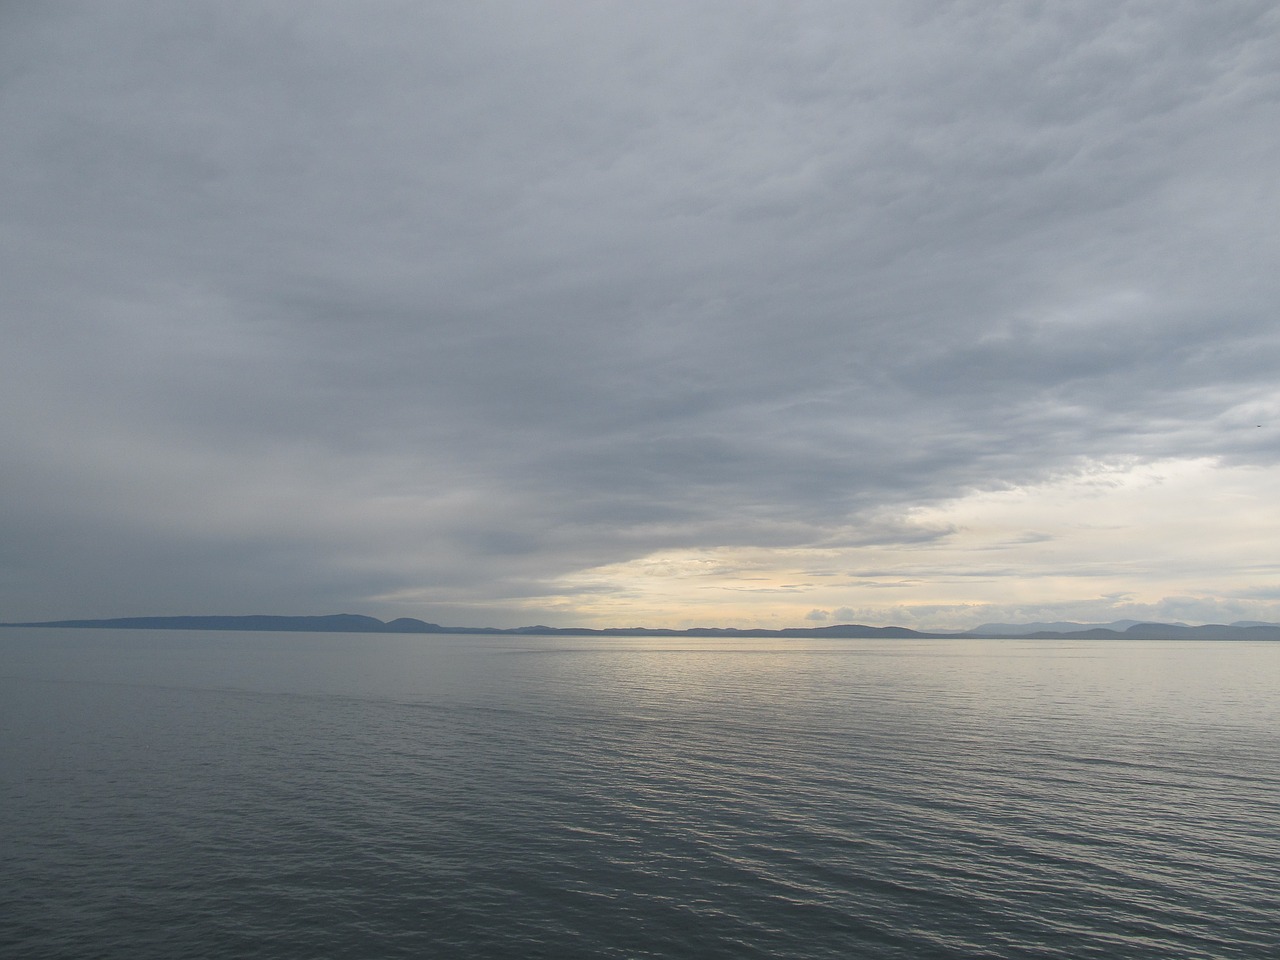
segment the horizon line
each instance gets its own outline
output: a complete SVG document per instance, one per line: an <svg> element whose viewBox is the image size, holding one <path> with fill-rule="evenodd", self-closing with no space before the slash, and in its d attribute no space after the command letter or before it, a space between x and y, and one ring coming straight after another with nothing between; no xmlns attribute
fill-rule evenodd
<svg viewBox="0 0 1280 960"><path fill-rule="evenodd" d="M1209 623L1197 625L1151 621L1111 621L1131 624L1121 630L1105 625L1079 624L1080 630L1029 630L1025 633L984 631L979 627L966 630L921 630L895 625L877 626L851 623L779 628L753 628L701 626L683 628L663 627L553 627L543 624L505 628L446 626L412 617L402 617L387 621L361 614L297 615L254 614L246 615L189 615L92 618L0 623L0 627L119 629L157 629L261 632L316 632L551 636L591 635L602 636L718 636L859 639L1180 639L1255 639L1280 640L1280 624L1258 621L1238 621L1231 624ZM1033 627L1045 622L1006 625ZM1073 621L1054 621L1065 625Z"/></svg>

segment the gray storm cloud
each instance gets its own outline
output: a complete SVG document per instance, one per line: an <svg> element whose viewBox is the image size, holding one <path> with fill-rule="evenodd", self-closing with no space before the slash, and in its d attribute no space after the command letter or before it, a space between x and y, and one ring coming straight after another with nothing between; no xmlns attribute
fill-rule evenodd
<svg viewBox="0 0 1280 960"><path fill-rule="evenodd" d="M187 612L378 612L370 598L418 589L446 610L534 595L557 574L680 547L780 547L940 536L901 520L917 504L1062 474L1085 462L1186 456L1275 465L1277 407L1277 163L1280 158L1280 21L1272 3L858 4L341 4L203 2L10 5L0 14L3 355L4 510L0 523L4 618Z"/></svg>

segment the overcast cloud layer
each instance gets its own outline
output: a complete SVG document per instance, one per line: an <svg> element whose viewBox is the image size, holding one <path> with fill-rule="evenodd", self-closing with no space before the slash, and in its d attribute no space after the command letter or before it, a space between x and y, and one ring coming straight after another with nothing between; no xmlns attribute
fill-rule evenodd
<svg viewBox="0 0 1280 960"><path fill-rule="evenodd" d="M475 624L729 621L781 625L846 617L961 626L1018 613L1280 617L1275 485L1280 476L1280 17L1273 2L637 3L268 3L12 3L0 9L0 293L5 347L0 358L0 620L179 613L365 613Z"/></svg>

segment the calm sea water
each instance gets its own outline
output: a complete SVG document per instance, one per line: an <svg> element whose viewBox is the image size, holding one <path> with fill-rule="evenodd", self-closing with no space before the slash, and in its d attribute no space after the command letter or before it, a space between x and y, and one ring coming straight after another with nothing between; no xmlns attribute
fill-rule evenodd
<svg viewBox="0 0 1280 960"><path fill-rule="evenodd" d="M0 956L10 957L403 957L1280 958L1280 644L1116 642L603 639L26 630L0 629Z"/></svg>

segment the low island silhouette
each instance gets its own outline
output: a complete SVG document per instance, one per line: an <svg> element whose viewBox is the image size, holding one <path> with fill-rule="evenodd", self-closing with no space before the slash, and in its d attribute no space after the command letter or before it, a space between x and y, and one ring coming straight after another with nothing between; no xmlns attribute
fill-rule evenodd
<svg viewBox="0 0 1280 960"><path fill-rule="evenodd" d="M1106 625L1077 624L1068 622L1015 624L992 623L967 631L925 632L897 626L880 627L858 624L772 629L745 629L729 627L657 628L636 627L612 628L556 627L537 625L509 628L444 626L414 618L399 618L388 622L355 613L317 616L255 615L229 616L154 616L10 623L0 623L4 627L53 627L68 628L371 633L556 636L580 635L614 637L726 637L946 639L1147 639L1170 640L1280 640L1280 624L1244 620L1229 624L1200 624L1119 621Z"/></svg>

